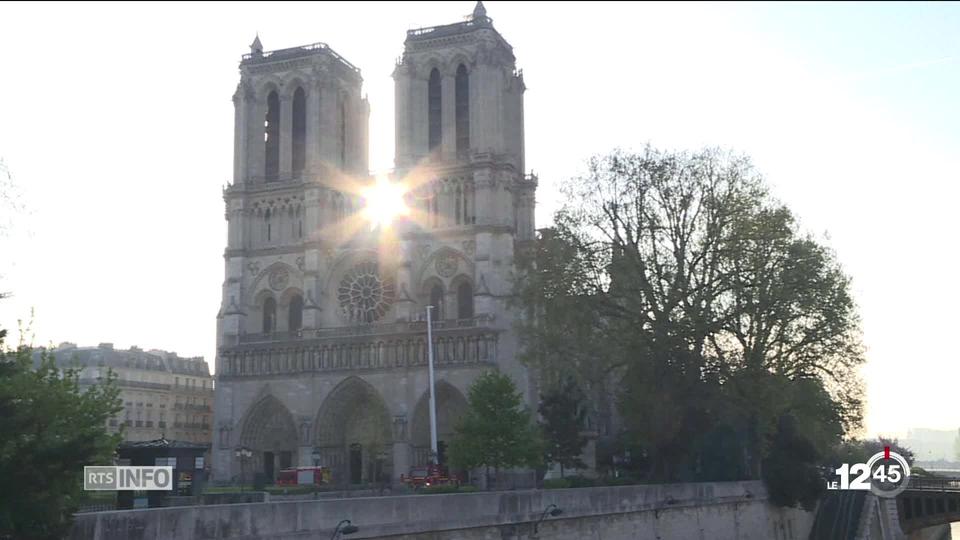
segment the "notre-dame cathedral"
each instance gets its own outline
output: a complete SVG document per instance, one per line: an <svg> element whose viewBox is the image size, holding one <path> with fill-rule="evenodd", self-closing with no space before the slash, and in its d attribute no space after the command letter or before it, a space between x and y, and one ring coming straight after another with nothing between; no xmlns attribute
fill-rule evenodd
<svg viewBox="0 0 960 540"><path fill-rule="evenodd" d="M331 468L335 483L364 483L398 475L431 459L425 308L432 305L440 460L466 403L467 388L480 373L493 368L509 375L532 406L537 384L520 361L515 326L521 311L510 303L515 254L533 239L536 177L524 173L523 78L509 43L499 34L479 1L472 15L462 22L408 31L395 71L395 167L390 180L403 188L408 213L391 224L376 226L363 214L363 189L375 181L368 171L368 102L362 95L360 70L324 43L266 52L257 37L240 63L240 79L235 96L234 180L224 191L228 229L222 301L219 313L214 439L212 453L214 482L235 481L242 469L274 478L282 468L320 464ZM234 449L250 449L253 455L242 464Z"/></svg>

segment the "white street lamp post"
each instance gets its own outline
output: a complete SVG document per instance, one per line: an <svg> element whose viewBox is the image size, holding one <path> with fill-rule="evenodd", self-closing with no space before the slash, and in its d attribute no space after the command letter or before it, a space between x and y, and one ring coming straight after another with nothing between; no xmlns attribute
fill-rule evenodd
<svg viewBox="0 0 960 540"><path fill-rule="evenodd" d="M428 304L427 309L427 321L428 355L429 386L430 398L430 418L431 440L431 451L432 461L434 465L438 465L438 446L437 435L436 412L436 404L434 384L434 364L432 334L432 326L431 311L434 306Z"/></svg>

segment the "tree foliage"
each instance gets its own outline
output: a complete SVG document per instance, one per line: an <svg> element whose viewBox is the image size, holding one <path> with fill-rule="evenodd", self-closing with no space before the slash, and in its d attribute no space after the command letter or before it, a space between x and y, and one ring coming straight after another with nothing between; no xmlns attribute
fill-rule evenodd
<svg viewBox="0 0 960 540"><path fill-rule="evenodd" d="M579 457L588 439L583 434L586 416L582 393L573 378L568 378L563 382L556 386L541 397L539 412L543 419L542 426L544 434L546 462L559 464L562 478L566 468L576 467L582 468L587 466Z"/></svg>
<svg viewBox="0 0 960 540"><path fill-rule="evenodd" d="M113 376L84 390L79 384L79 371L74 369L58 369L52 356L42 353L39 367L34 369L30 347L21 346L14 351L0 351L0 438L0 538L34 539L61 538L68 530L83 493L82 472L85 465L110 464L120 435L110 435L106 429L106 421L122 408Z"/></svg>
<svg viewBox="0 0 960 540"><path fill-rule="evenodd" d="M497 372L486 372L477 378L470 388L468 394L468 407L455 429L455 434L449 448L449 457L455 467L469 469L481 467L499 469L521 466L539 466L542 454L542 442L529 410L525 408L522 396L508 376Z"/></svg>
<svg viewBox="0 0 960 540"><path fill-rule="evenodd" d="M779 432L788 425L818 449L826 448L860 425L862 407L856 370L863 360L859 322L847 279L831 251L801 231L791 211L774 199L748 158L709 148L695 153L659 151L649 147L639 153L616 152L589 160L587 174L563 184L564 204L522 264L517 300L535 308L522 327L527 361L547 373L571 374L596 394L616 395L626 431L646 451L654 480L680 480L696 476L710 451L707 436L740 446L737 460L747 476L760 477L760 465L780 439L794 435ZM784 421L784 415L801 404L813 414ZM802 401L798 387L812 392L817 399Z"/></svg>

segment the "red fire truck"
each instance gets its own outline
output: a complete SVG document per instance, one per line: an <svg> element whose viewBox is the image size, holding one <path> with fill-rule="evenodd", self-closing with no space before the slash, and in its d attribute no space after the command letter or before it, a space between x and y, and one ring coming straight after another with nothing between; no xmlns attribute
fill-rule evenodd
<svg viewBox="0 0 960 540"><path fill-rule="evenodd" d="M276 481L277 485L321 485L330 483L330 470L325 467L299 467L281 470Z"/></svg>
<svg viewBox="0 0 960 540"><path fill-rule="evenodd" d="M409 475L405 475L401 474L400 481L415 490L424 487L443 485L452 485L457 486L461 483L456 475L450 475L446 467L442 465L431 465L412 467Z"/></svg>

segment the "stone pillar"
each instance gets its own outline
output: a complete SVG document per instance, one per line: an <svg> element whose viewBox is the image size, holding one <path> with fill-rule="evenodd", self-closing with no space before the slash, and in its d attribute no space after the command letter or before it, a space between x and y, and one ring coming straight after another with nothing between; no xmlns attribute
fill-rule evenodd
<svg viewBox="0 0 960 540"><path fill-rule="evenodd" d="M412 161L416 162L426 156L428 152L428 79L421 77L410 78L410 117L411 127L410 134Z"/></svg>
<svg viewBox="0 0 960 540"><path fill-rule="evenodd" d="M241 87L239 86L232 99L235 109L235 116L234 121L235 129L234 144L233 167L233 181L235 184L243 181L241 171L243 139L245 130L243 122L243 104Z"/></svg>
<svg viewBox="0 0 960 540"><path fill-rule="evenodd" d="M292 96L284 94L280 98L280 133L279 174L281 179L286 179L291 177L292 173L292 137L293 103Z"/></svg>
<svg viewBox="0 0 960 540"><path fill-rule="evenodd" d="M321 83L320 112L320 150L319 154L321 161L327 168L336 166L338 162L338 149L336 141L337 123L337 108L338 98L336 85L331 81L324 79Z"/></svg>
<svg viewBox="0 0 960 540"><path fill-rule="evenodd" d="M412 320L416 307L416 303L414 298L416 285L412 282L413 250L415 243L409 240L402 239L399 246L400 258L396 279L397 287L396 320L401 321L408 321Z"/></svg>
<svg viewBox="0 0 960 540"><path fill-rule="evenodd" d="M455 76L448 72L444 72L441 78L441 155L443 161L453 161L456 157L455 90Z"/></svg>
<svg viewBox="0 0 960 540"><path fill-rule="evenodd" d="M494 196L494 185L492 173L489 169L479 169L474 172L474 200L475 219L477 225L487 225L496 223L494 211L496 213L495 203L497 202Z"/></svg>
<svg viewBox="0 0 960 540"><path fill-rule="evenodd" d="M249 116L247 120L247 178L258 177L262 179L265 175L265 154L264 131L264 122L267 106L265 98L258 98L249 100L248 106Z"/></svg>
<svg viewBox="0 0 960 540"><path fill-rule="evenodd" d="M359 122L358 129L358 143L357 150L358 154L357 161L357 169L358 173L365 174L369 171L369 123L370 107L368 99L364 98L360 102L358 113Z"/></svg>
<svg viewBox="0 0 960 540"><path fill-rule="evenodd" d="M410 64L399 64L394 72L395 86L395 167L406 167L412 163L411 146L410 95L411 73Z"/></svg>
<svg viewBox="0 0 960 540"><path fill-rule="evenodd" d="M306 168L311 177L315 178L318 171L318 166L320 158L320 134L321 124L320 120L321 108L321 87L319 81L315 81L310 85L307 97L306 117L307 115L306 130Z"/></svg>
<svg viewBox="0 0 960 540"><path fill-rule="evenodd" d="M335 130L338 143L337 147L338 151L338 165L341 170L347 172L351 172L353 168L355 149L353 143L356 130L354 96L350 93L343 95L342 103L342 107L338 106L338 119L337 126ZM343 127L343 136L340 135L340 127Z"/></svg>
<svg viewBox="0 0 960 540"><path fill-rule="evenodd" d="M392 451L393 473L393 483L398 485L401 474L408 475L412 462L412 448L409 440L408 419L406 414L394 416L393 421L393 446Z"/></svg>

